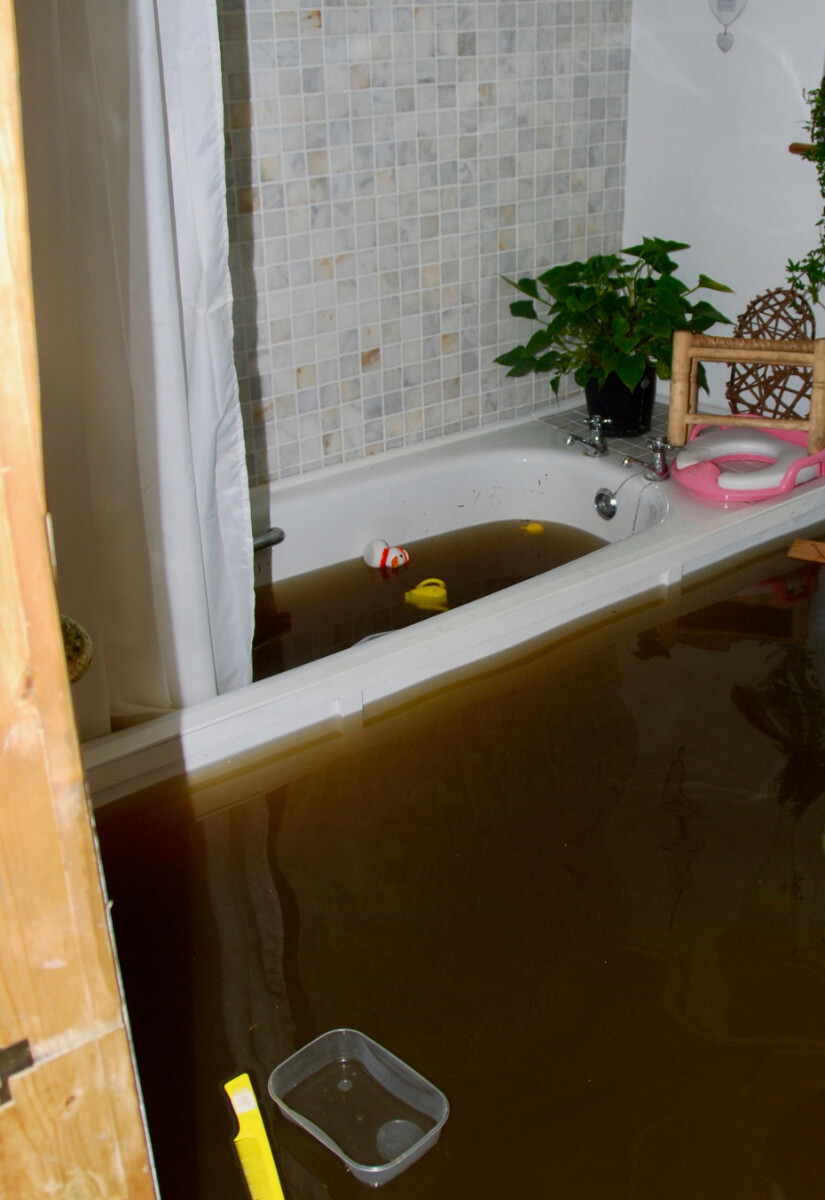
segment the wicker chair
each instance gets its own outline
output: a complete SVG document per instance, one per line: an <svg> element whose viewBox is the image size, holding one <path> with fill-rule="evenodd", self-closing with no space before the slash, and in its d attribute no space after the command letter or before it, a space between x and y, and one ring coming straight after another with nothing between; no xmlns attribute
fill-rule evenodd
<svg viewBox="0 0 825 1200"><path fill-rule="evenodd" d="M740 318L732 337L713 337L680 331L674 335L668 430L668 442L674 446L684 445L694 425L722 425L730 427L801 429L807 431L807 451L814 454L825 447L825 338L814 338L814 316L807 302L796 293L781 288L756 298ZM726 393L731 412L726 414L698 411L697 373L700 362L731 363L731 374Z"/></svg>

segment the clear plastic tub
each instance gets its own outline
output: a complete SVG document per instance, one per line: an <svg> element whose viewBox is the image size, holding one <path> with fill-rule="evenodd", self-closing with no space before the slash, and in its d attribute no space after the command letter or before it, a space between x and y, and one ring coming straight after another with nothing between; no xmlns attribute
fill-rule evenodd
<svg viewBox="0 0 825 1200"><path fill-rule="evenodd" d="M332 1151L360 1181L375 1187L396 1177L437 1143L450 1109L444 1094L388 1050L357 1030L339 1029L323 1034L276 1067L269 1077L269 1093L287 1118L302 1127Z"/></svg>

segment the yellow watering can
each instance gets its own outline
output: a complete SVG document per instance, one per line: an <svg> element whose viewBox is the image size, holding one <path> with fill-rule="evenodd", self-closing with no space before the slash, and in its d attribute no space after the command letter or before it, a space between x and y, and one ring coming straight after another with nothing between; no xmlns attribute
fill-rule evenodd
<svg viewBox="0 0 825 1200"><path fill-rule="evenodd" d="M445 583L441 580L432 578L423 581L414 588L406 592L404 598L406 603L423 610L438 611L447 611L447 591Z"/></svg>

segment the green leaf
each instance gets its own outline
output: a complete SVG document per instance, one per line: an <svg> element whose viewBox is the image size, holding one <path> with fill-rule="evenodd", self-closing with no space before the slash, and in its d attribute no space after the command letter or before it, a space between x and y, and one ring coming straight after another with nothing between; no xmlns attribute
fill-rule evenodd
<svg viewBox="0 0 825 1200"><path fill-rule="evenodd" d="M669 256L673 253L689 248L688 244L655 238L649 238L645 237L640 245L628 248L622 252L637 257L654 271L667 275L676 270L676 264Z"/></svg>
<svg viewBox="0 0 825 1200"><path fill-rule="evenodd" d="M627 317L623 315L619 315L612 321L612 333L613 337L617 342L621 341L623 342L628 340L628 336L630 332L630 326Z"/></svg>
<svg viewBox="0 0 825 1200"><path fill-rule="evenodd" d="M697 288L703 288L721 292L732 293L733 289L700 273L698 279Z"/></svg>
<svg viewBox="0 0 825 1200"><path fill-rule="evenodd" d="M701 301L692 307L692 319L689 327L695 332L702 332L715 323L734 324L731 320L708 302Z"/></svg>
<svg viewBox="0 0 825 1200"><path fill-rule="evenodd" d="M535 280L529 277L525 277L517 281L514 285L518 290L536 299L540 299L538 288Z"/></svg>
<svg viewBox="0 0 825 1200"><path fill-rule="evenodd" d="M499 276L502 280L512 287L535 299L541 300L541 298L536 281L529 277L523 278L517 281L504 276Z"/></svg>
<svg viewBox="0 0 825 1200"><path fill-rule="evenodd" d="M649 316L645 322L643 332L650 339L657 339L668 340L672 338L674 323L662 309L657 307Z"/></svg>
<svg viewBox="0 0 825 1200"><path fill-rule="evenodd" d="M539 319L532 301L516 301L510 304L510 314L516 317L525 318L535 320Z"/></svg>
<svg viewBox="0 0 825 1200"><path fill-rule="evenodd" d="M580 279L583 266L581 262L571 262L553 267L539 277L540 282L554 295L557 288L576 282Z"/></svg>
<svg viewBox="0 0 825 1200"><path fill-rule="evenodd" d="M673 275L666 275L652 282L652 289L657 293L666 293L680 296L684 295L690 290L687 285Z"/></svg>
<svg viewBox="0 0 825 1200"><path fill-rule="evenodd" d="M495 359L496 362L506 366L515 366L530 362L532 356L527 353L524 346L517 346L507 351Z"/></svg>
<svg viewBox="0 0 825 1200"><path fill-rule="evenodd" d="M644 356L636 355L626 355L620 354L615 357L613 369L625 385L632 391L638 386L643 377L647 363Z"/></svg>
<svg viewBox="0 0 825 1200"><path fill-rule="evenodd" d="M683 327L687 325L689 312L691 306L684 301L680 293L663 289L656 295L656 308L651 312L656 312L660 318L666 318L677 327Z"/></svg>
<svg viewBox="0 0 825 1200"><path fill-rule="evenodd" d="M646 254L657 253L672 254L690 248L690 244L658 238L643 237L643 242L637 246L625 248L622 253L641 257Z"/></svg>

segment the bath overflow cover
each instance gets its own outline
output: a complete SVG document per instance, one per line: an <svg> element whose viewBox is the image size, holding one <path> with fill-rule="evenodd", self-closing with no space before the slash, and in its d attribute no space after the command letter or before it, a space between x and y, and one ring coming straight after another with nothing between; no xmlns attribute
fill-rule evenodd
<svg viewBox="0 0 825 1200"><path fill-rule="evenodd" d="M597 491L594 502L596 510L601 517L606 520L610 520L615 516L617 509L617 502L615 494L608 489L604 488Z"/></svg>

